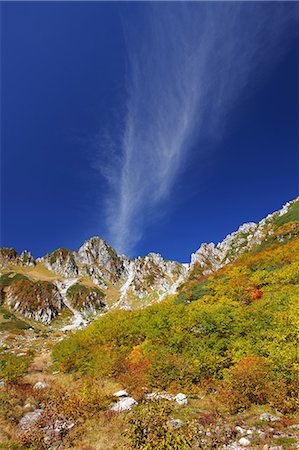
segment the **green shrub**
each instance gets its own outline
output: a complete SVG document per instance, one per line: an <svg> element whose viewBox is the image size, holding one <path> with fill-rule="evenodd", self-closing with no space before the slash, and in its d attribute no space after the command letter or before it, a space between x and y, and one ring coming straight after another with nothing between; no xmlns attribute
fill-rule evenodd
<svg viewBox="0 0 299 450"><path fill-rule="evenodd" d="M2 378L8 382L13 382L28 372L28 368L32 358L25 356L17 356L13 354L2 354L0 357L0 378Z"/></svg>

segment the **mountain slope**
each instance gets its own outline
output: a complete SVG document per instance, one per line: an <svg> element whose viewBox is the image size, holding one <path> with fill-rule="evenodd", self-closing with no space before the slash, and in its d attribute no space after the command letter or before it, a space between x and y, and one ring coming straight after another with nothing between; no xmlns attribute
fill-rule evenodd
<svg viewBox="0 0 299 450"><path fill-rule="evenodd" d="M299 198L283 206L281 210L271 214L257 224L252 222L243 225L235 232L229 235L221 242L216 245L214 243L204 244L192 255L190 264L183 264L173 261L165 261L161 255L153 253L131 260L124 255L120 255L105 241L98 237L93 237L88 240L76 251L60 248L34 261L30 252L24 251L20 256L14 249L0 248L0 269L2 276L0 280L1 301L11 310L19 312L26 317L48 324L59 315L61 309L71 310L75 317L82 313L85 319L93 318L97 313L111 308L124 309L139 308L161 300L169 294L174 294L181 285L189 279L200 274L204 276L212 273L237 259L240 255L251 251L261 245L266 245L274 239L278 228L299 218ZM74 278L76 281L75 285L63 294L65 300L61 301L61 292L56 292L58 287ZM44 283L43 290L37 282L43 281L54 284L48 289ZM11 286L7 284L7 276L14 278ZM283 232L288 232L286 227ZM26 282L22 277L26 277Z"/></svg>

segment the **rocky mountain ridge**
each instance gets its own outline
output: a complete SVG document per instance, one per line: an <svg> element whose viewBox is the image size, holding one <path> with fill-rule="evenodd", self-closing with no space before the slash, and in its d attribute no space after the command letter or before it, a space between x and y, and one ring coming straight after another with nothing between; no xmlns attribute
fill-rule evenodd
<svg viewBox="0 0 299 450"><path fill-rule="evenodd" d="M227 235L225 239L217 244L213 243L203 243L198 250L191 255L191 259L190 268L193 268L197 263L203 270L203 274L206 275L234 261L240 255L251 250L261 244L267 237L274 233L275 226L282 222L280 219L287 215L291 208L291 219L295 219L299 220L299 212L298 207L299 203L298 199L288 202L279 210L268 215L258 223L252 222L246 223L240 226L238 230L232 233Z"/></svg>
<svg viewBox="0 0 299 450"><path fill-rule="evenodd" d="M206 275L233 261L241 254L250 251L275 234L275 229L283 223L299 219L299 198L285 204L282 209L269 215L257 224L252 222L244 224L218 244L205 243L192 255L190 264L182 264L178 262L165 260L160 254L150 252L147 256L130 259L124 255L120 255L104 240L98 237L93 237L88 240L75 252L62 248L35 260L29 252L25 251L20 255L12 248L0 248L0 301L10 310L17 311L28 318L50 324L64 309L74 314L76 327L101 311L113 308L126 309L142 307L162 299L167 295L173 294L195 268Z"/></svg>

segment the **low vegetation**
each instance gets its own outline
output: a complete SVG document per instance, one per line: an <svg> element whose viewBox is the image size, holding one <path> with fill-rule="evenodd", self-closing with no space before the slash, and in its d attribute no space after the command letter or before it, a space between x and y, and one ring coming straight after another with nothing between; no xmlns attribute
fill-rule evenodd
<svg viewBox="0 0 299 450"><path fill-rule="evenodd" d="M5 358L0 364L0 375L7 384L0 394L0 430L7 434L10 445L2 448L39 449L50 448L92 450L219 449L244 437L242 429L250 429L251 448L256 449L280 445L284 449L294 449L298 443L298 430L299 410L299 324L298 309L299 287L299 222L290 221L277 226L260 245L214 273L206 275L199 265L195 265L177 294L167 298L161 303L133 311L123 310L111 311L84 329L76 332L63 339L58 335L52 351L52 365L42 375L50 385L44 390L33 390L32 385L38 378L39 372L24 376L30 368L30 357L4 354ZM108 409L114 392L124 387L139 403L133 410L118 414ZM39 420L28 430L22 432L15 426L12 431L7 424L17 424L25 410L25 396L35 412L40 407L43 412ZM78 283L70 287L67 294L73 304L80 307L95 290ZM185 393L188 398L188 404L181 405L172 400L159 399L149 402L147 394L152 392ZM55 434L48 431L61 426L61 430ZM96 295L103 299L103 293L97 289ZM3 283L10 283L8 274ZM23 283L27 280L14 280Z"/></svg>

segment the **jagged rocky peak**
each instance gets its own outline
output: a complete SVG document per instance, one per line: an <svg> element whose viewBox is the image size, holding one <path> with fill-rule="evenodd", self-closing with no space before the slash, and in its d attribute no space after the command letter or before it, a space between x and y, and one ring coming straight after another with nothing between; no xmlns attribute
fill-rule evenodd
<svg viewBox="0 0 299 450"><path fill-rule="evenodd" d="M21 253L20 257L21 265L25 266L34 267L36 264L36 262L33 257L30 251L25 250Z"/></svg>
<svg viewBox="0 0 299 450"><path fill-rule="evenodd" d="M13 248L6 248L2 247L4 248L0 248L0 267L1 269L5 269L9 267L10 266L15 266L17 265L33 267L37 264L29 251L25 250L19 255L17 251Z"/></svg>
<svg viewBox="0 0 299 450"><path fill-rule="evenodd" d="M0 262L1 268L5 268L10 264L16 264L16 262L19 256L18 255L17 251L13 248L4 248L4 247L0 249Z"/></svg>
<svg viewBox="0 0 299 450"><path fill-rule="evenodd" d="M174 293L178 284L182 282L187 273L187 268L183 265L177 262L173 261L164 260L160 254L156 253L150 253L147 255L136 259L129 262L127 278L124 284L121 288L121 298L125 298L129 294L141 298L151 297L154 293L156 295L156 299L162 299L165 295Z"/></svg>
<svg viewBox="0 0 299 450"><path fill-rule="evenodd" d="M258 223L251 222L241 225L238 230L226 236L224 240L216 245L214 243L202 244L198 250L191 255L191 269L197 264L203 270L203 274L208 274L233 261L241 254L251 250L262 243L269 236L274 233L274 229L279 226L290 221L299 220L299 198L285 204L280 210L270 214Z"/></svg>
<svg viewBox="0 0 299 450"><path fill-rule="evenodd" d="M96 236L95 236L85 241L83 245L74 253L74 257L77 262L83 264L90 265L99 264L103 266L109 270L113 270L119 261L119 257L114 249L104 240Z"/></svg>
<svg viewBox="0 0 299 450"><path fill-rule="evenodd" d="M38 261L45 265L47 268L57 274L67 277L73 277L78 275L78 269L72 252L64 248L59 248L53 252L48 254L43 257L38 259Z"/></svg>

